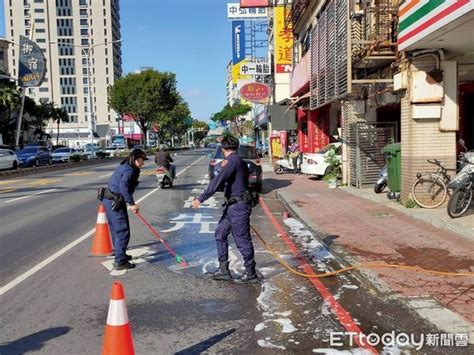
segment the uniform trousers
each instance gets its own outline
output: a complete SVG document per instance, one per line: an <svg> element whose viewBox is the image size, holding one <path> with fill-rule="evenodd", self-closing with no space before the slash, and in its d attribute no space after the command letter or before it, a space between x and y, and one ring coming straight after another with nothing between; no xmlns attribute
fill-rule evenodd
<svg viewBox="0 0 474 355"><path fill-rule="evenodd" d="M240 201L229 206L226 206L220 219L215 232L215 236L218 254L218 260L221 262L228 262L228 237L231 232L236 245L244 260L245 269L251 271L255 271L254 249L250 233L250 222L251 206L243 201Z"/></svg>
<svg viewBox="0 0 474 355"><path fill-rule="evenodd" d="M126 251L129 243L130 237L130 225L127 210L126 204L124 202L120 210L116 211L112 210L112 205L113 201L108 199L104 199L103 202L106 210L106 214L112 238L112 242L114 247L115 257L115 263L122 263L127 261Z"/></svg>

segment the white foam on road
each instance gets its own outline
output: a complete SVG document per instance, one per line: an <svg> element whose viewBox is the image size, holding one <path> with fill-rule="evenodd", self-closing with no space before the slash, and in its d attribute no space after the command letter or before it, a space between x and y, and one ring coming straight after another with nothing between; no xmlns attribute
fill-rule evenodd
<svg viewBox="0 0 474 355"><path fill-rule="evenodd" d="M286 347L274 344L267 340L262 339L257 341L258 345L265 348L278 349L285 350L286 348Z"/></svg>

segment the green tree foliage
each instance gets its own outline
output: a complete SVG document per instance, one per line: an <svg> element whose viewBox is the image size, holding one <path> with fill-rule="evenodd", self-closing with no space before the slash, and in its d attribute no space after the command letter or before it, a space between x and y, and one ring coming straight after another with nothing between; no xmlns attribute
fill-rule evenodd
<svg viewBox="0 0 474 355"><path fill-rule="evenodd" d="M214 121L225 121L229 120L234 123L237 130L240 136L242 136L242 128L240 123L239 118L244 115L251 111L252 107L246 104L237 103L232 106L228 104L219 112L213 115L211 118Z"/></svg>
<svg viewBox="0 0 474 355"><path fill-rule="evenodd" d="M211 118L214 121L219 121L234 120L240 116L242 116L246 114L251 110L251 106L250 105L238 103L231 106L229 104L225 105L223 109L219 112L213 115Z"/></svg>
<svg viewBox="0 0 474 355"><path fill-rule="evenodd" d="M16 88L15 85L9 82L0 82L0 132L2 133L2 137L5 144L14 144L14 134L16 127L16 119L12 119L11 116L12 112L15 112L20 106L21 101L20 94Z"/></svg>
<svg viewBox="0 0 474 355"><path fill-rule="evenodd" d="M173 109L169 111L159 113L154 121L159 125L158 137L159 136L161 141L166 139L170 139L174 136L180 136L186 132L191 126L191 123L189 122L189 118L191 114L187 103L179 96L179 101Z"/></svg>
<svg viewBox="0 0 474 355"><path fill-rule="evenodd" d="M61 107L55 107L54 103L51 103L51 118L57 125L57 130L56 145L60 144L59 143L59 133L60 123L63 122L65 123L69 121L69 117L68 113L66 109Z"/></svg>
<svg viewBox="0 0 474 355"><path fill-rule="evenodd" d="M194 119L193 122L192 127L194 131L194 143L199 143L205 138L206 138L209 131L209 125L205 122Z"/></svg>
<svg viewBox="0 0 474 355"><path fill-rule="evenodd" d="M148 131L154 122L159 122L159 117L172 110L178 103L180 98L176 88L176 81L175 74L167 72L161 72L154 70L147 70L137 74L133 73L129 74L115 81L114 85L109 87L109 96L108 101L111 107L121 115L126 114L132 116L141 129L146 141Z"/></svg>

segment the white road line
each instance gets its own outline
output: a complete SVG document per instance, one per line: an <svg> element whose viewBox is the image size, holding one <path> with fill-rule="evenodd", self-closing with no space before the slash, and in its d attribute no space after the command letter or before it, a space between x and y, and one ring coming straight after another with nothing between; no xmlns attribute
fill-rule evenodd
<svg viewBox="0 0 474 355"><path fill-rule="evenodd" d="M95 232L95 228L94 228L69 244L54 254L19 276L4 286L0 287L0 296L4 294L8 291L15 287L28 278L45 267L53 261L89 237ZM179 175L204 158L206 157L203 156L187 167L180 171L177 175ZM143 200L154 192L159 191L158 187L137 201L137 203Z"/></svg>
<svg viewBox="0 0 474 355"><path fill-rule="evenodd" d="M114 173L112 172L109 173L98 177L100 179L110 176Z"/></svg>
<svg viewBox="0 0 474 355"><path fill-rule="evenodd" d="M88 232L74 241L69 244L54 254L41 262L29 270L13 280L4 286L0 288L0 296L4 294L8 291L16 286L46 266L57 258L65 253L86 239L95 232L95 228Z"/></svg>
<svg viewBox="0 0 474 355"><path fill-rule="evenodd" d="M44 194L58 190L59 189L50 189L48 190L40 191L36 193L29 195L16 198L5 201L4 203L9 203L24 199L34 196Z"/></svg>

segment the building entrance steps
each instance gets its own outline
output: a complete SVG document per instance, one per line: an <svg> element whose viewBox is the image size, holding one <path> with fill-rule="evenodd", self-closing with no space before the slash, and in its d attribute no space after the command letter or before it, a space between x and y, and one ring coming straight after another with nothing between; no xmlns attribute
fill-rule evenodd
<svg viewBox="0 0 474 355"><path fill-rule="evenodd" d="M326 182L315 180L306 175L298 175L290 174L278 175L272 172L270 163L264 162L264 178L268 181L268 185L264 183L264 192L278 186L277 195L287 207L290 213L313 230L316 237L326 244L329 249L347 265L363 262L380 262L416 266L426 269L453 272L474 272L474 214L457 220L444 219L445 209L432 210L408 209L394 202L385 201L387 197L375 195L372 190L360 190L344 187L329 190ZM474 277L441 277L420 273L395 269L358 270L361 276L384 295L397 297L408 304L419 313L425 316L441 329L445 331L457 332L461 329L470 334L470 342L474 341ZM440 312L433 311L428 312L423 308L415 307L419 300L437 305ZM455 225L446 227L446 222ZM429 314L433 314L433 319L429 319Z"/></svg>

